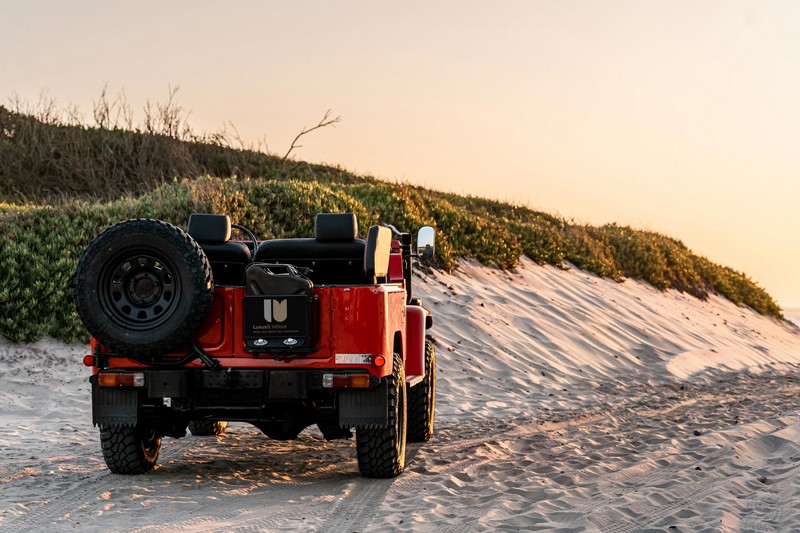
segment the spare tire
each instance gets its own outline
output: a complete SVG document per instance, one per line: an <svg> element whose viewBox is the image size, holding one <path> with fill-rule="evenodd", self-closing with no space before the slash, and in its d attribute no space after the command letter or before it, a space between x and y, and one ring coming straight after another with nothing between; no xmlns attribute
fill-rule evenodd
<svg viewBox="0 0 800 533"><path fill-rule="evenodd" d="M123 355L149 356L163 354L188 341L199 329L207 317L213 298L213 278L209 261L197 242L181 229L163 221L148 219L134 219L117 224L102 232L86 249L79 261L74 280L74 288L78 313L89 333L103 345Z"/></svg>

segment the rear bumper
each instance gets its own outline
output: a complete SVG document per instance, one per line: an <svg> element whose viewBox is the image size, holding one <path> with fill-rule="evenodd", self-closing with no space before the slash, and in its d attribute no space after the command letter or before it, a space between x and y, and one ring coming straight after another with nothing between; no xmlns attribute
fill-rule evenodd
<svg viewBox="0 0 800 533"><path fill-rule="evenodd" d="M119 425L132 426L143 420L165 428L164 433L169 435L180 434L190 420L235 420L253 422L283 420L301 416L314 421L322 419L338 422L340 427L356 427L384 425L388 422L387 389L386 380L371 375L365 370L318 369L308 370L234 369L209 370L193 369L173 370L138 370L134 372L144 374L144 385L139 387L99 387L99 374L91 375L93 414L93 424L98 425ZM369 376L369 387L357 389L324 387L326 373L340 376L357 374Z"/></svg>

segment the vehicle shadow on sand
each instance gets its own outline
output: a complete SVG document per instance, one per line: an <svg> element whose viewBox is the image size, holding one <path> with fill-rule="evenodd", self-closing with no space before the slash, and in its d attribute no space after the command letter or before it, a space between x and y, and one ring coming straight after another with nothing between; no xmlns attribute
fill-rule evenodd
<svg viewBox="0 0 800 533"><path fill-rule="evenodd" d="M193 478L201 475L204 483L213 483L221 479L223 484L229 485L238 479L246 483L255 480L295 485L318 482L328 479L346 479L360 476L356 462L355 439L328 441L309 430L304 431L297 439L290 441L272 440L253 427L244 424L232 427L227 434L214 437L198 437L190 435L179 440L164 439L159 465L146 477L156 479L163 479L187 476Z"/></svg>

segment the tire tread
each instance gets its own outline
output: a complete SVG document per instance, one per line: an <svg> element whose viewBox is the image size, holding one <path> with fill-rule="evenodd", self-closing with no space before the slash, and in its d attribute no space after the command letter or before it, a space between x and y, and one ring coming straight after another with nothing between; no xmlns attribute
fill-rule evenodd
<svg viewBox="0 0 800 533"><path fill-rule="evenodd" d="M79 316L89 333L104 345L123 355L153 356L162 354L186 342L200 329L210 310L213 299L213 277L210 264L200 245L183 230L172 224L154 219L141 218L123 221L110 227L95 238L86 249L80 259L73 282L73 287ZM164 240L177 255L177 260L186 266L190 279L185 280L186 292L179 297L191 300L191 312L187 312L177 325L169 328L160 334L155 334L149 342L130 342L125 339L124 328L115 325L102 310L97 300L97 290L93 288L97 269L94 263L105 255L110 245L126 239L132 235L149 235Z"/></svg>
<svg viewBox="0 0 800 533"><path fill-rule="evenodd" d="M405 376L403 362L399 355L395 353L392 375L388 377L389 382L388 393L389 424L385 427L371 428L358 428L356 432L356 444L359 468L363 476L373 478L392 478L401 473L405 467L405 447L406 428L402 427L407 419L406 412L406 395ZM402 419L398 425L397 420L398 413L402 415Z"/></svg>
<svg viewBox="0 0 800 533"><path fill-rule="evenodd" d="M100 426L101 446L105 462L112 473L129 475L134 474L141 474L152 470L157 460L162 439L158 436L154 453L148 455L144 449L142 433L138 428L125 426Z"/></svg>
<svg viewBox="0 0 800 533"><path fill-rule="evenodd" d="M422 442L429 441L434 435L435 409L436 372L435 351L432 341L425 339L425 377L421 383L409 389L407 394L408 400L408 442Z"/></svg>

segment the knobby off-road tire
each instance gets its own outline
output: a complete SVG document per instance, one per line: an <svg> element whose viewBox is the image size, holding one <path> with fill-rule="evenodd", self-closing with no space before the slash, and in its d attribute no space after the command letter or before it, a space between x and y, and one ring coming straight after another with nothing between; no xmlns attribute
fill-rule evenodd
<svg viewBox="0 0 800 533"><path fill-rule="evenodd" d="M432 342L426 339L425 344L425 379L414 387L408 389L408 409L407 438L409 442L421 442L428 441L433 437L434 431L436 384L436 372L435 351Z"/></svg>
<svg viewBox="0 0 800 533"><path fill-rule="evenodd" d="M203 436L220 435L224 433L228 423L224 421L193 421L189 422L188 428L193 435L198 436Z"/></svg>
<svg viewBox="0 0 800 533"><path fill-rule="evenodd" d="M139 474L151 471L158 459L162 437L153 430L145 427L138 427L100 426L101 447L106 464L112 473L121 474Z"/></svg>
<svg viewBox="0 0 800 533"><path fill-rule="evenodd" d="M393 369L392 375L388 377L388 423L386 427L376 428L357 428L356 433L356 444L359 469L363 476L373 478L391 478L396 476L404 470L405 466L406 438L406 396L405 373L402 359L398 354L394 354Z"/></svg>
<svg viewBox="0 0 800 533"><path fill-rule="evenodd" d="M74 288L78 313L89 333L104 345L123 355L146 356L163 354L188 341L199 329L205 320L213 300L213 279L209 261L196 241L181 229L165 222L149 219L135 219L116 224L103 232L87 247L79 262L74 280Z"/></svg>

